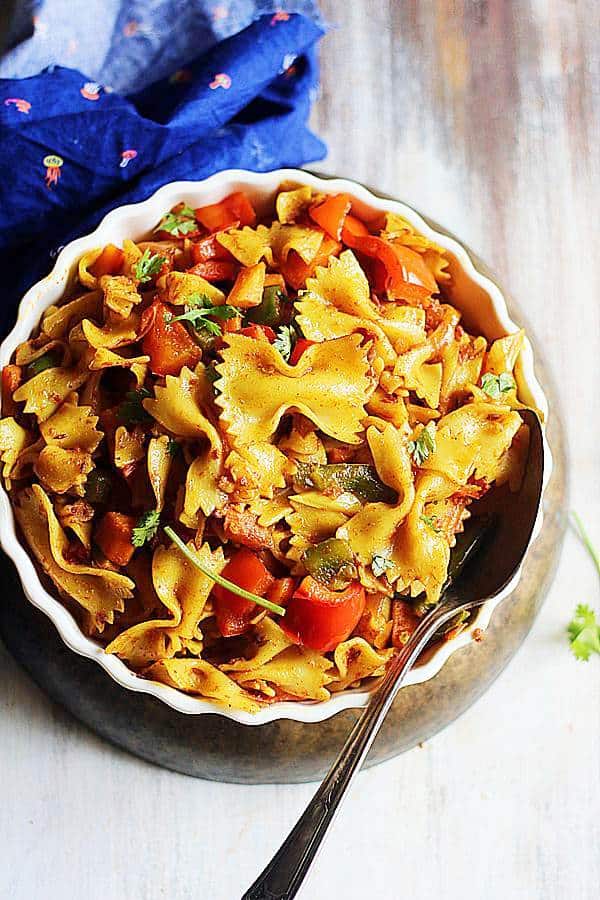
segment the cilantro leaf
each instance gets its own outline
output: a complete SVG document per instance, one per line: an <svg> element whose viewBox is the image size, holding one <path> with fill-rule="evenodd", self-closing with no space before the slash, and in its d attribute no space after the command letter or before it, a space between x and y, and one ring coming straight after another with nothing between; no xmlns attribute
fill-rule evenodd
<svg viewBox="0 0 600 900"><path fill-rule="evenodd" d="M212 302L206 295L192 294L186 304L184 313L171 319L171 321L183 321L188 322L197 330L202 330L211 335L220 336L222 328L211 318L230 319L238 315L238 310L232 306L226 305L214 306Z"/></svg>
<svg viewBox="0 0 600 900"><path fill-rule="evenodd" d="M162 266L166 262L166 258L156 254L151 254L150 248L146 248L142 256L134 266L134 275L141 284L149 282L152 276L158 274Z"/></svg>
<svg viewBox="0 0 600 900"><path fill-rule="evenodd" d="M293 327L289 325L282 325L276 330L277 337L273 343L273 347L278 350L285 361L288 362L290 358L293 346L295 342L295 333Z"/></svg>
<svg viewBox="0 0 600 900"><path fill-rule="evenodd" d="M597 622L595 612L588 606L580 603L576 608L574 617L569 624L567 628L572 651L577 659L587 661L592 653L600 653L600 626Z"/></svg>
<svg viewBox="0 0 600 900"><path fill-rule="evenodd" d="M194 211L189 207L185 206L178 213L170 212L166 214L156 227L154 231L165 231L171 234L175 237L180 237L197 230L198 226L195 217Z"/></svg>
<svg viewBox="0 0 600 900"><path fill-rule="evenodd" d="M371 569L374 576L378 578L385 574L388 569L393 568L393 562L385 556L381 554L377 554L372 557Z"/></svg>
<svg viewBox="0 0 600 900"><path fill-rule="evenodd" d="M139 424L152 421L150 414L144 409L142 401L152 397L152 392L143 387L141 389L127 392L123 401L118 405L116 414L118 419L122 422L132 424Z"/></svg>
<svg viewBox="0 0 600 900"><path fill-rule="evenodd" d="M432 421L423 428L415 440L411 440L408 444L408 450L416 465L420 466L423 462L427 460L431 453L435 451L436 442L435 438L436 424Z"/></svg>
<svg viewBox="0 0 600 900"><path fill-rule="evenodd" d="M514 379L509 373L501 373L499 376L492 373L485 373L482 377L481 382L481 386L484 392L492 399L500 399L504 393L508 393L516 387Z"/></svg>
<svg viewBox="0 0 600 900"><path fill-rule="evenodd" d="M438 533L442 530L437 526L437 520L435 517L422 514L420 517L422 521L436 533Z"/></svg>
<svg viewBox="0 0 600 900"><path fill-rule="evenodd" d="M158 529L160 522L160 512L157 510L151 510L146 512L138 519L137 523L132 532L132 543L134 547L139 548L154 537Z"/></svg>

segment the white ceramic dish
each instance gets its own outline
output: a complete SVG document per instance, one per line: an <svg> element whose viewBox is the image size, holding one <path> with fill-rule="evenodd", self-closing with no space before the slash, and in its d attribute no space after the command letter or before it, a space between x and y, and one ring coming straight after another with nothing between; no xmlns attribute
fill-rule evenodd
<svg viewBox="0 0 600 900"><path fill-rule="evenodd" d="M32 287L22 299L14 328L0 347L0 366L7 364L18 344L27 339L47 307L59 301L75 276L78 260L85 251L111 242L120 245L124 238L142 239L168 210L180 200L194 207L217 202L232 191L245 190L259 210L267 208L281 181L291 180L330 193L346 192L352 195L358 214L367 220L382 210L394 211L405 217L420 231L449 250L453 280L452 297L471 329L492 339L517 330L518 326L510 318L504 297L497 285L477 270L466 250L455 240L434 230L411 208L401 203L378 198L361 185L344 179L324 179L299 170L279 170L262 174L229 169L200 182L180 181L165 185L145 201L113 210L102 221L95 231L72 242L61 251L50 274ZM257 725L283 718L306 722L319 722L345 709L364 707L368 701L370 691L361 689L335 694L325 702L281 702L269 705L256 714L222 708L212 701L187 695L171 687L142 678L134 673L116 656L106 654L101 646L83 634L70 612L44 588L31 558L17 537L14 518L8 496L2 487L0 491L0 543L17 568L25 594L31 602L51 619L66 645L75 652L98 662L113 679L126 689L150 694L184 714L217 713L241 723ZM474 622L455 639L442 645L426 663L412 670L406 684L423 683L437 674L451 654L471 642L473 628L485 629L497 604L510 594L521 576L519 571L503 593L482 607ZM536 406L547 417L548 403L535 375L532 347L527 341L516 370L520 394L526 402ZM550 477L552 461L547 442L545 448L545 487ZM542 527L541 507L533 539Z"/></svg>

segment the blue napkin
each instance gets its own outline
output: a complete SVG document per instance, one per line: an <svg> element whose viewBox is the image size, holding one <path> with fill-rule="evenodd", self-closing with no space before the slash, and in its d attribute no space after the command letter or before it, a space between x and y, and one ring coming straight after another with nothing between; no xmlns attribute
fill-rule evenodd
<svg viewBox="0 0 600 900"><path fill-rule="evenodd" d="M201 179L221 169L240 167L263 172L283 166L297 166L324 157L326 147L309 131L306 124L317 83L316 45L324 30L305 16L277 13L263 16L241 32L221 42L167 78L126 97L109 91L76 70L53 66L27 79L0 79L0 268L4 292L0 309L0 331L5 332L14 319L15 307L23 292L49 270L59 248L77 236L90 231L109 209L146 198L165 182L181 179Z"/></svg>

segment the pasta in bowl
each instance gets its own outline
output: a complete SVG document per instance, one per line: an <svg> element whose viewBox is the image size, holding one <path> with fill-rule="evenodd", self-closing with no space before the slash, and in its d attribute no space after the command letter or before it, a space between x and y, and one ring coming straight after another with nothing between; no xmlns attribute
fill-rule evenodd
<svg viewBox="0 0 600 900"><path fill-rule="evenodd" d="M152 692L187 712L223 710L243 722L317 710L316 719L358 703L444 587L452 548L472 505L488 490L517 489L527 449L527 432L516 409L523 402L544 406L534 379L521 377L527 349L522 331L500 322L502 310L488 301L486 328L477 319L477 292L466 289L454 242L432 237L395 203L361 201L357 185L345 190L302 173L275 173L218 189L218 196L168 186L168 205L157 195L131 211L151 205L126 232L127 215L107 241L84 239L68 247L77 273L67 284L57 284L51 305L36 306L8 349L13 359L4 367L0 445L5 483L22 537L72 628L74 650L86 646L122 684ZM430 662L459 641L465 623L457 622Z"/></svg>

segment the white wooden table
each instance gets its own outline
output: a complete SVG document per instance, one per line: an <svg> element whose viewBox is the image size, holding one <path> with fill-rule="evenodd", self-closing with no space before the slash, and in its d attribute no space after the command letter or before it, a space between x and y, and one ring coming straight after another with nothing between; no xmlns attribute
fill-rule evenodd
<svg viewBox="0 0 600 900"><path fill-rule="evenodd" d="M323 43L323 92L313 122L331 148L323 169L357 178L414 203L459 234L482 253L526 307L557 375L571 440L574 504L600 544L600 389L600 268L598 264L598 3L537 0L328 1L323 5L330 20L341 24ZM353 900L441 900L596 900L600 873L600 657L579 665L568 652L563 630L577 601L600 605L600 587L583 548L569 534L555 585L526 645L488 693L454 725L425 746L361 775L303 895L308 900L343 897ZM200 782L154 768L103 743L50 704L0 648L0 784L0 899L5 900L237 900L279 843L311 795L313 786L245 787Z"/></svg>

